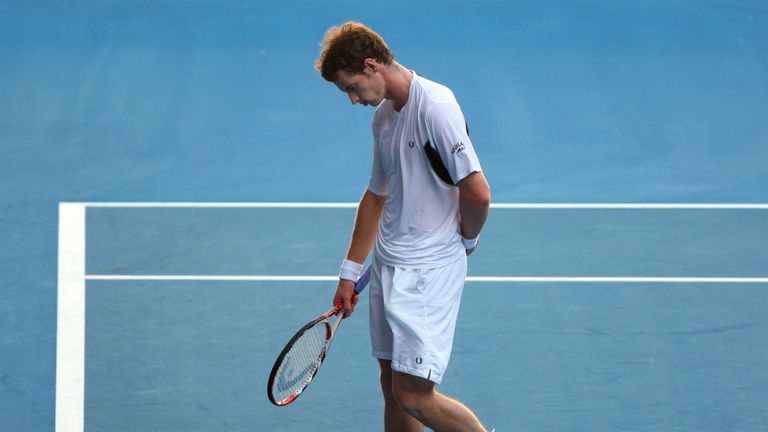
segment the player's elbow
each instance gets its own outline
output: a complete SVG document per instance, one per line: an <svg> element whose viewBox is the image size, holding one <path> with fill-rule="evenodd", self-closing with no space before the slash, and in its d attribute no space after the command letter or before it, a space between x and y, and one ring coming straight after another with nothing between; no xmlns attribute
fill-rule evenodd
<svg viewBox="0 0 768 432"><path fill-rule="evenodd" d="M491 193L489 185L487 183L484 183L484 187L473 196L473 201L477 206L486 208L490 206L491 200Z"/></svg>
<svg viewBox="0 0 768 432"><path fill-rule="evenodd" d="M467 199L467 203L473 206L473 207L486 209L490 207L491 199L489 190L477 193L472 195Z"/></svg>
<svg viewBox="0 0 768 432"><path fill-rule="evenodd" d="M489 208L491 201L491 192L489 184L481 172L474 172L459 183L460 196L462 201L467 204L480 208Z"/></svg>

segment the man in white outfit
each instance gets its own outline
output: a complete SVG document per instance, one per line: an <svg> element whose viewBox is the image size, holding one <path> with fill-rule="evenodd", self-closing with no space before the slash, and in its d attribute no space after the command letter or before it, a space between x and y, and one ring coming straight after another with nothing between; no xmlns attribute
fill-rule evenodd
<svg viewBox="0 0 768 432"><path fill-rule="evenodd" d="M481 230L486 220L490 203L490 190L469 136L463 114L451 90L397 64L382 38L363 24L350 22L328 30L316 66L326 80L334 83L354 103L377 106L373 121L373 162L370 180L358 207L351 242L342 266L334 303L343 303L345 317L352 313L358 300L353 288L362 270L362 265L373 248L370 306L372 353L379 361L385 406L385 430L389 432L423 431L425 425L436 431L486 431L474 413L461 402L447 397L436 390L448 365L467 267L467 258L477 247Z"/></svg>

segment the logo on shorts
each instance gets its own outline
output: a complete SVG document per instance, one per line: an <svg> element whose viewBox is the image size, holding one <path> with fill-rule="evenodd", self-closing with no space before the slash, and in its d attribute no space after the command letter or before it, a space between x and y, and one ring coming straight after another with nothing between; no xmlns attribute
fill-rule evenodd
<svg viewBox="0 0 768 432"><path fill-rule="evenodd" d="M420 365L424 362L423 361L421 357L416 357L415 359L415 363L419 365Z"/></svg>

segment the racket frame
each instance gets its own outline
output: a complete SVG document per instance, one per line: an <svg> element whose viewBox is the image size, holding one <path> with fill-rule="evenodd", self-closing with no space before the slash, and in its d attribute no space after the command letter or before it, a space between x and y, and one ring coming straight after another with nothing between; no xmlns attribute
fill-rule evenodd
<svg viewBox="0 0 768 432"><path fill-rule="evenodd" d="M335 306L320 316L312 320L299 329L288 342L278 356L270 373L267 385L267 392L270 402L277 406L285 406L293 402L309 385L316 375L325 359L336 331L343 318L341 310L344 306L340 304ZM315 367L312 373L305 381L304 385L294 392L288 397L278 401L273 394L272 389L283 361L286 356L292 349L296 341L302 337L306 331L325 320L326 330L326 341L320 353ZM360 294L366 287L370 278L371 267L369 266L363 273L358 281L355 285L355 291L356 295ZM335 315L336 319L330 324L327 320Z"/></svg>

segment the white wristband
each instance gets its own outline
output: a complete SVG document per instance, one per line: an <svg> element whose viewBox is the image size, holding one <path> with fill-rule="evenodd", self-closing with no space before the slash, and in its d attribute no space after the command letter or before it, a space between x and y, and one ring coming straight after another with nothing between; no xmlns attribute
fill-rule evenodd
<svg viewBox="0 0 768 432"><path fill-rule="evenodd" d="M477 247L479 240L479 236L478 236L473 239L468 239L462 236L462 242L466 250L471 250Z"/></svg>
<svg viewBox="0 0 768 432"><path fill-rule="evenodd" d="M345 259L342 264L340 271L339 278L349 280L356 283L358 280L362 272L363 266L362 264L349 260Z"/></svg>

